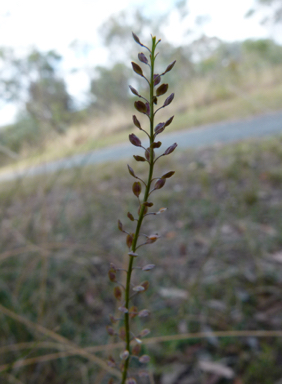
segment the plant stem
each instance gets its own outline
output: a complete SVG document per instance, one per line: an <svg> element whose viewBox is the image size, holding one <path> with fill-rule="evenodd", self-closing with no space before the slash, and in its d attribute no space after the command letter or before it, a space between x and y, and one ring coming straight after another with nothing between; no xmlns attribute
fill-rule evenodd
<svg viewBox="0 0 282 384"><path fill-rule="evenodd" d="M132 252L135 253L137 245L138 238L144 216L145 207L144 203L147 202L150 190L153 174L154 166L154 162L153 155L154 151L151 145L154 141L154 105L153 101L154 93L154 64L155 58L156 38L152 36L152 48L150 57L151 61L151 65L150 88L150 97L149 101L150 107L150 153L149 169L148 180L144 194L143 203L140 208L140 212L133 240L132 247ZM127 273L127 277L125 291L125 306L129 311L130 291L130 285L133 266L134 258L133 256L128 256L130 257L129 262ZM124 317L126 337L126 350L130 352L130 324L129 313L125 313ZM129 362L130 358L125 360L121 384L125 384L127 377Z"/></svg>

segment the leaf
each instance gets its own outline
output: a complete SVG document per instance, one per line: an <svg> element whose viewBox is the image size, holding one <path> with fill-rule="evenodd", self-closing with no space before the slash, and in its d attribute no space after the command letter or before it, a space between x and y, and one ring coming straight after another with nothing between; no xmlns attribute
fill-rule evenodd
<svg viewBox="0 0 282 384"><path fill-rule="evenodd" d="M177 146L177 143L174 143L173 145L168 148L167 149L164 153L164 155L168 155L174 151Z"/></svg>
<svg viewBox="0 0 282 384"><path fill-rule="evenodd" d="M169 85L168 87L168 84L163 84L159 86L156 91L156 95L159 96L160 96L166 93L168 89Z"/></svg>
<svg viewBox="0 0 282 384"><path fill-rule="evenodd" d="M176 62L176 60L174 61L170 64L168 66L163 74L167 73L167 72L171 71L171 70L174 66Z"/></svg>
<svg viewBox="0 0 282 384"><path fill-rule="evenodd" d="M139 196L141 192L141 183L139 182L134 182L132 188L132 190L135 196L138 197L139 197Z"/></svg>
<svg viewBox="0 0 282 384"><path fill-rule="evenodd" d="M135 108L140 112L146 114L147 112L147 108L145 104L141 101L136 101L134 104Z"/></svg>
<svg viewBox="0 0 282 384"><path fill-rule="evenodd" d="M163 105L163 107L165 107L169 105L172 101L174 98L174 93L172 93L165 101Z"/></svg>
<svg viewBox="0 0 282 384"><path fill-rule="evenodd" d="M142 62L146 64L148 64L148 60L144 53L142 53L142 52L138 54L138 59Z"/></svg>
<svg viewBox="0 0 282 384"><path fill-rule="evenodd" d="M135 115L133 115L133 122L136 127L140 129L141 129L141 125L139 121Z"/></svg>
<svg viewBox="0 0 282 384"><path fill-rule="evenodd" d="M131 62L133 70L134 70L134 72L143 77L143 72L140 66L137 64L133 62Z"/></svg>
<svg viewBox="0 0 282 384"><path fill-rule="evenodd" d="M131 143L132 144L135 146L140 147L142 145L140 140L136 135L132 134L129 135L129 140Z"/></svg>
<svg viewBox="0 0 282 384"><path fill-rule="evenodd" d="M136 89L134 88L130 85L129 86L129 87L132 93L137 96L140 97L140 96Z"/></svg>

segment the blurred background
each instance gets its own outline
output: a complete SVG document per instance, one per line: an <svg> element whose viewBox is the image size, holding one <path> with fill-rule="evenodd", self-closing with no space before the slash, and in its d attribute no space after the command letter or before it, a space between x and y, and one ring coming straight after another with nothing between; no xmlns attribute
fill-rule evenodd
<svg viewBox="0 0 282 384"><path fill-rule="evenodd" d="M127 142L129 133L135 132L132 122L134 96L129 92L129 84L146 94L146 84L133 73L131 63L142 49L132 40L132 30L144 44L150 44L151 33L161 39L156 67L162 72L174 59L178 63L165 79L176 98L160 118L175 116L170 132L193 130L209 125L225 124L227 136L232 137L232 121L249 121L252 138L231 144L218 144L198 149L183 149L159 162L159 172L176 170L176 175L155 198L157 206L170 208L162 220L148 220L147 230L160 232L163 238L144 253L142 262L157 264L156 270L142 273L142 278L149 280L152 287L137 303L151 310L151 316L137 326L150 328L152 337L172 336L170 341L150 340L142 349L152 357L149 367L150 377L140 383L171 384L282 383L282 343L279 337L266 332L282 331L281 279L282 247L282 217L281 212L282 160L282 4L281 0L238 0L232 3L222 0L184 0L97 2L90 0L57 1L9 0L0 10L0 319L0 382L28 384L108 383L109 377L108 367L103 364L110 352L105 347L109 342L105 328L116 306L107 273L111 261L121 267L126 263L126 244L116 225L118 218L126 223L126 212L136 210L125 160L104 157L105 161L91 165L88 160L93 151L102 151ZM255 134L267 115L269 124L277 124L280 134L259 139ZM232 331L245 331L244 338L227 335ZM141 177L146 174L145 167L133 164ZM191 331L203 333L197 338L190 338ZM32 177L28 174L34 166L40 166ZM265 331L261 338L253 331Z"/></svg>

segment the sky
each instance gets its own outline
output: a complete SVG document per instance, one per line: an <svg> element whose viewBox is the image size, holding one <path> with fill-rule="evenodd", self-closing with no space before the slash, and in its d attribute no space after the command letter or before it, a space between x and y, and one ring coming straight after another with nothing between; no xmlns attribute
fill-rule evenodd
<svg viewBox="0 0 282 384"><path fill-rule="evenodd" d="M63 65L65 70L70 72L71 68L78 66L93 67L99 64L107 64L108 53L106 49L102 47L98 32L99 27L111 16L125 9L129 10L140 4L140 0L70 0L9 0L1 4L0 15L0 46L9 46L23 52L29 47L36 47L44 51L55 49L64 57ZM260 25L258 18L244 18L245 13L254 5L254 0L237 0L232 2L225 0L187 0L188 16L181 21L176 11L170 13L170 19L168 24L164 29L165 37L173 44L185 44L198 34L204 33L209 36L216 36L226 41L243 40L247 38L276 37L275 30L268 30ZM82 99L90 80L85 73L81 71L74 74L69 73L67 77L68 89L73 96ZM148 15L161 11L171 10L175 0L144 0L141 4ZM0 104L0 125L11 122L15 115L15 105L6 105ZM194 29L197 16L203 16L206 21L202 26L198 25L196 34L188 35L184 32L188 29ZM81 42L83 46L92 48L81 51L80 55L69 47L73 41Z"/></svg>

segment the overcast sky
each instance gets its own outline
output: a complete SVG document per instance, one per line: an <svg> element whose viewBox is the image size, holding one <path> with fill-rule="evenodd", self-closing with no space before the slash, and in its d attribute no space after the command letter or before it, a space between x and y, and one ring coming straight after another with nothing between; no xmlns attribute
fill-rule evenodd
<svg viewBox="0 0 282 384"><path fill-rule="evenodd" d="M10 0L1 3L0 18L0 46L7 46L24 49L30 46L35 46L42 50L56 49L65 59L64 63L65 69L81 65L83 60L92 66L105 63L107 58L107 52L101 45L99 40L98 29L110 16L124 9L129 10L135 6L141 4L149 15L159 11L171 10L174 0L146 0L140 3L140 0L54 0ZM165 29L166 36L173 43L186 43L190 37L183 33L189 28L193 28L196 16L203 15L208 16L208 22L202 26L200 32L212 36L216 36L226 41L242 40L251 37L270 37L276 32L267 30L260 25L257 18L245 19L244 15L252 6L255 0L238 0L234 1L222 0L188 0L189 15L181 24L177 12L171 12L169 25ZM74 97L81 94L87 85L88 78L81 74L68 79L69 90ZM83 57L77 58L69 47L74 40L89 44L93 47L87 58ZM13 106L2 106L0 113L0 125L10 121L14 110Z"/></svg>

